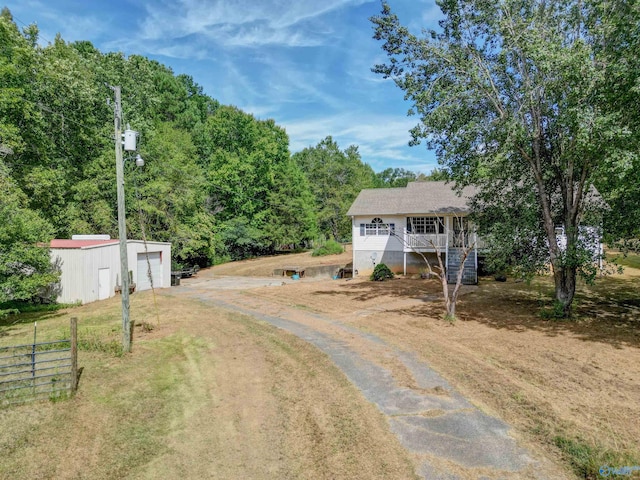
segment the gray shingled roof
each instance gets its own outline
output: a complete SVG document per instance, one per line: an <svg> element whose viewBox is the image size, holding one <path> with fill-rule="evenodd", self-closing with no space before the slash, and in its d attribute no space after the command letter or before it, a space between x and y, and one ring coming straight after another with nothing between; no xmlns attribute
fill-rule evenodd
<svg viewBox="0 0 640 480"><path fill-rule="evenodd" d="M453 184L440 181L435 182L410 182L405 188L383 188L362 190L351 206L347 214L348 216L365 215L394 215L440 213L459 213L470 212L467 203L469 197L475 193L475 187L466 187L463 191L462 196L458 196L453 189Z"/></svg>

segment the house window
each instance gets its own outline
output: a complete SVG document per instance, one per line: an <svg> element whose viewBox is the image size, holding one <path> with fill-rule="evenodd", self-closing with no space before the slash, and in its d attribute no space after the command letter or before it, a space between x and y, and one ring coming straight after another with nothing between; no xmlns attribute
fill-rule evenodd
<svg viewBox="0 0 640 480"><path fill-rule="evenodd" d="M443 234L445 225L444 222L444 217L407 217L407 232L415 234L434 234L438 233Z"/></svg>
<svg viewBox="0 0 640 480"><path fill-rule="evenodd" d="M375 217L377 218L372 219L371 223L360 224L360 236L387 236L395 234L395 224L391 223L384 223L381 218Z"/></svg>

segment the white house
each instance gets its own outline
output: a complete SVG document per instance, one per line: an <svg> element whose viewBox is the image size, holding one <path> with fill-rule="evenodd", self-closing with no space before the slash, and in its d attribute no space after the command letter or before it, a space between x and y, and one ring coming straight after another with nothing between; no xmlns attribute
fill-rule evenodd
<svg viewBox="0 0 640 480"><path fill-rule="evenodd" d="M455 193L451 185L441 181L433 182L410 182L406 187L396 188L364 189L360 193L346 214L352 218L353 269L360 274L370 274L377 263L383 263L396 273L416 273L425 268L424 260L417 252L421 252L432 262L437 263L436 251L440 252L448 272L450 282L458 270L463 244L474 245L465 262L463 279L464 283L477 283L477 244L474 233L469 227L466 218L469 214L468 199L476 190L472 187L465 188L460 197Z"/></svg>
<svg viewBox="0 0 640 480"><path fill-rule="evenodd" d="M52 262L60 267L61 273L57 302L72 303L79 301L83 304L112 297L116 294L116 285L121 285L121 274L119 241L115 239L53 239L49 245ZM171 244L162 242L145 242L141 240L127 240L127 254L132 280L136 285L136 291L151 289L151 283L148 273L150 269L154 288L170 287L171 263Z"/></svg>
<svg viewBox="0 0 640 480"><path fill-rule="evenodd" d="M423 253L432 264L437 264L436 252L440 252L449 282L454 282L460 267L461 254L464 246L473 246L464 263L463 284L477 284L478 250L484 248L484 241L476 237L466 218L470 213L469 200L476 192L475 187L465 187L459 196L448 183L440 181L428 182L410 182L406 187L369 189L362 190L346 214L352 217L353 269L360 274L370 274L377 263L384 263L395 273L417 273L425 268L424 260L418 252ZM593 226L581 226L579 235L583 242L592 253L594 261L600 265L602 256L601 229ZM595 188L591 187L587 200L592 205L606 206ZM567 245L563 226L556 228L557 243L562 249Z"/></svg>

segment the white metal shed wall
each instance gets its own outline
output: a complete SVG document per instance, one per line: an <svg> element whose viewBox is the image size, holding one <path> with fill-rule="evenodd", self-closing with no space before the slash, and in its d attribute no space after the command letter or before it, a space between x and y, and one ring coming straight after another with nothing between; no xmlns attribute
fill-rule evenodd
<svg viewBox="0 0 640 480"><path fill-rule="evenodd" d="M88 303L99 299L99 281L98 270L103 269L109 269L109 296L115 295L115 287L119 272L119 253L117 244L79 248L69 248L51 249L51 258L54 263L59 258L61 262L60 293L57 300L63 303L74 303L78 301L82 303Z"/></svg>
<svg viewBox="0 0 640 480"><path fill-rule="evenodd" d="M85 303L82 280L81 279L84 274L84 269L83 252L79 249L50 249L50 256L53 264L59 266L61 271L60 282L59 286L60 290L56 301L63 303L73 303L78 301Z"/></svg>
<svg viewBox="0 0 640 480"><path fill-rule="evenodd" d="M108 268L110 272L109 287L109 297L115 296L115 286L119 279L120 268L118 243L109 245L86 247L80 250L84 253L84 279L80 280L84 282L84 298L83 303L99 300L99 269Z"/></svg>
<svg viewBox="0 0 640 480"><path fill-rule="evenodd" d="M100 270L109 269L109 276L108 297L114 296L116 284L121 285L119 243L91 246L80 248L53 248L49 251L53 263L58 259L61 263L60 292L56 301L63 303L74 303L79 301L83 304L99 300L99 292ZM171 244L160 242L147 242L147 251L160 260L160 268L157 282L154 275L154 288L164 288L170 286L171 264ZM135 283L138 276L137 254L145 253L144 241L128 240L127 245L128 265ZM142 285L138 290L148 289L151 285Z"/></svg>

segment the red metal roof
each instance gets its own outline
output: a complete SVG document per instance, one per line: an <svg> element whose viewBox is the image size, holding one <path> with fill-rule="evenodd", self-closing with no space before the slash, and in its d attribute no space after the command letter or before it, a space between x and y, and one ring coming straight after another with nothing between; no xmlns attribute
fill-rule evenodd
<svg viewBox="0 0 640 480"><path fill-rule="evenodd" d="M120 241L117 239L105 240L80 240L58 239L53 239L50 243L50 248L73 249L95 246L105 245L118 243Z"/></svg>

